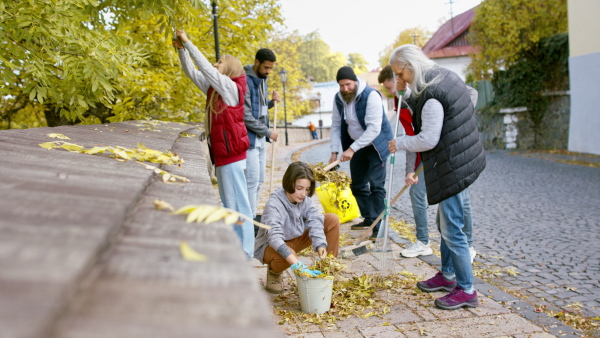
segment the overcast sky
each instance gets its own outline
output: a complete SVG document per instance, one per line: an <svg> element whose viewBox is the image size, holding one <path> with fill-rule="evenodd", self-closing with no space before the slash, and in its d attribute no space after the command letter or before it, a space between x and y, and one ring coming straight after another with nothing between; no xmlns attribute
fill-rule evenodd
<svg viewBox="0 0 600 338"><path fill-rule="evenodd" d="M369 70L378 67L379 54L386 46L391 44L400 32L405 29L420 26L433 32L439 27L441 19L450 20L450 0L365 0L280 0L285 23L289 30L299 30L300 34L307 34L318 29L321 37L331 48L332 52L341 52L347 56L350 53L359 53L363 55L369 64ZM452 9L455 16L466 11L479 4L482 0L452 0Z"/></svg>

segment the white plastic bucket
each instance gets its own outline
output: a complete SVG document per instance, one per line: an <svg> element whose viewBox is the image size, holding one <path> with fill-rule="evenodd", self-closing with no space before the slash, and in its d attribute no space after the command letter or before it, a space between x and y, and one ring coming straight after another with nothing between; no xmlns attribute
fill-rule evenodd
<svg viewBox="0 0 600 338"><path fill-rule="evenodd" d="M330 277L326 278L310 278L303 276L296 275L296 279L300 302L302 312L319 314L327 312L330 308L332 295L333 282L333 278Z"/></svg>

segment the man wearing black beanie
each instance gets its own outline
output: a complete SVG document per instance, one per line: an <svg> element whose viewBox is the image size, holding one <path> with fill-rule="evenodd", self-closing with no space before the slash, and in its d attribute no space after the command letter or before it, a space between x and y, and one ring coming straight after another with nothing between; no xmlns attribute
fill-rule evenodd
<svg viewBox="0 0 600 338"><path fill-rule="evenodd" d="M329 163L337 160L340 144L343 152L340 158L341 162L350 161L350 169L352 181L351 188L353 194L356 199L364 221L351 227L355 230L367 230L384 209L386 168L386 160L389 155L388 142L393 139L392 130L384 111L381 94L361 79L358 79L351 67L345 66L338 70L336 78L341 90L336 94L333 108L331 134L331 149L332 153ZM374 227L370 238L374 240L378 235L380 223Z"/></svg>

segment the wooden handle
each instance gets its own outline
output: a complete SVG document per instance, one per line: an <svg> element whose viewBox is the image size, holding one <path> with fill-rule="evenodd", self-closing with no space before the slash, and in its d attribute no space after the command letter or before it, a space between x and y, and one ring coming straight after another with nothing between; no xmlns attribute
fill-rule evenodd
<svg viewBox="0 0 600 338"><path fill-rule="evenodd" d="M271 162L271 171L269 189L269 194L273 192L273 182L275 166L275 141L272 140L272 148L271 153L272 151ZM277 117L277 101L274 101L274 110L273 127L273 131L276 131Z"/></svg>
<svg viewBox="0 0 600 338"><path fill-rule="evenodd" d="M356 243L357 243L357 245L366 239L368 235L370 235L372 230L377 223L381 220L384 214L385 210L381 212L377 218L360 238ZM406 191L409 186L405 185L396 195L392 200L388 206L391 208L402 194ZM423 166L422 166L418 168L418 170L413 174L413 178L417 178L423 169Z"/></svg>
<svg viewBox="0 0 600 338"><path fill-rule="evenodd" d="M340 163L340 160L337 160L333 162L323 168L324 171L326 172Z"/></svg>

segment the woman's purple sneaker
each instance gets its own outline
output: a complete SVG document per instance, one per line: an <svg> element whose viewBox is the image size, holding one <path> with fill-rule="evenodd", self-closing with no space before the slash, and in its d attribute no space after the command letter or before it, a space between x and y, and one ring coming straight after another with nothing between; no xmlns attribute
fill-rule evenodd
<svg viewBox="0 0 600 338"><path fill-rule="evenodd" d="M439 308L446 310L452 310L457 309L463 307L476 307L479 305L478 302L477 292L475 291L471 294L466 293L460 286L456 286L450 293L446 295L435 300L435 305Z"/></svg>
<svg viewBox="0 0 600 338"><path fill-rule="evenodd" d="M427 292L431 292L443 290L449 292L453 290L456 286L456 281L449 281L444 278L442 272L438 272L435 276L425 281L421 281L417 283L417 287L421 290Z"/></svg>

